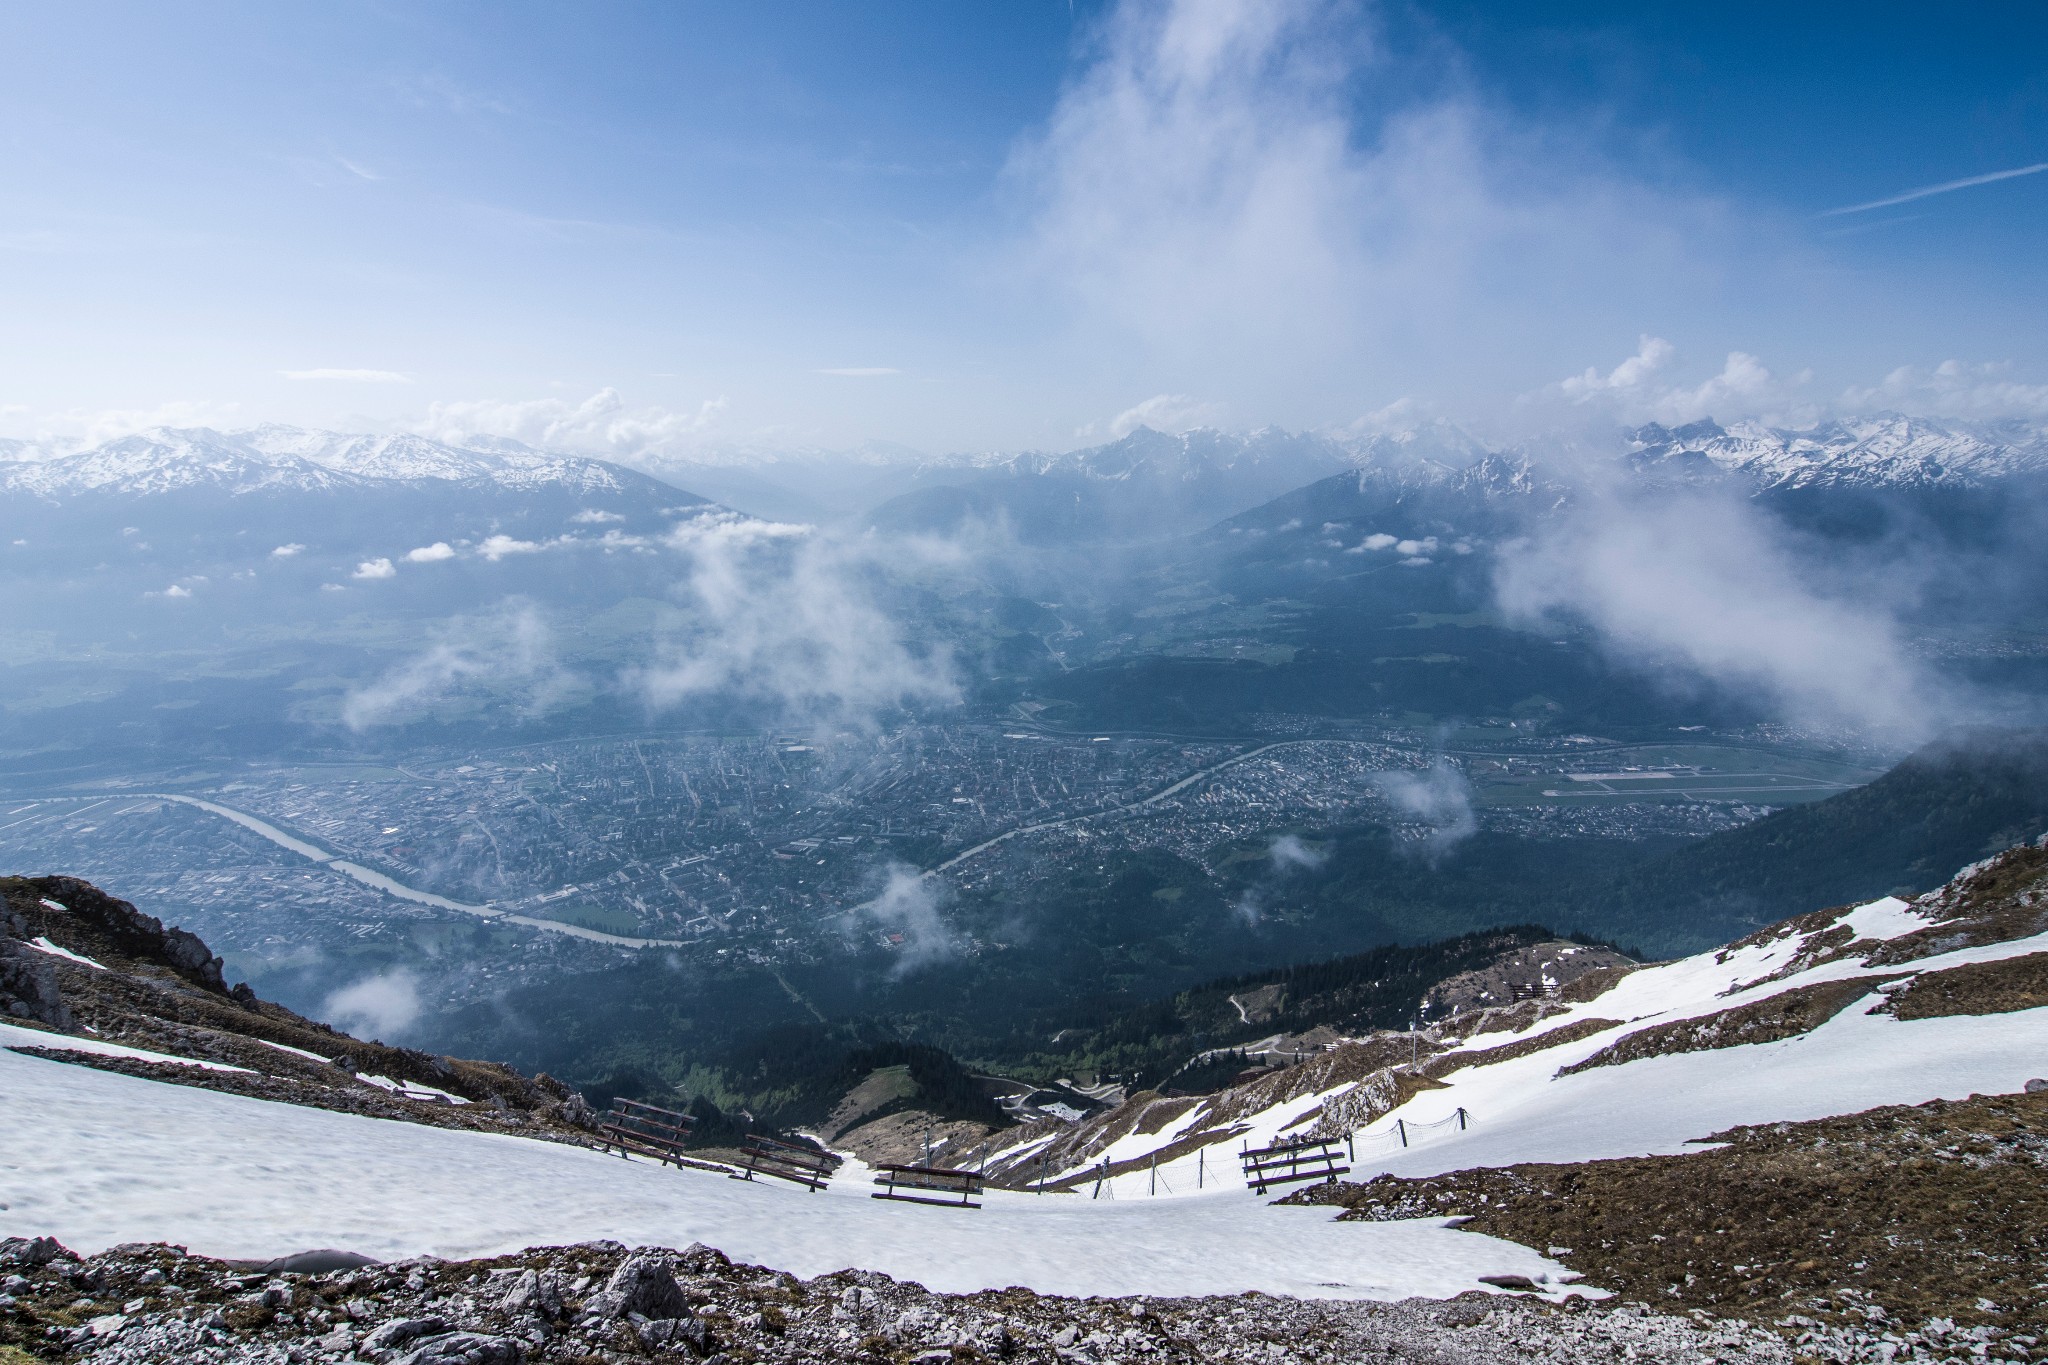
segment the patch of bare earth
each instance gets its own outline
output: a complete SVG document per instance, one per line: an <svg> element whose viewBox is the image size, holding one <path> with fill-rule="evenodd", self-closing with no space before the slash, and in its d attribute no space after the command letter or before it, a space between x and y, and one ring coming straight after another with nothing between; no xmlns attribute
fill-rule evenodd
<svg viewBox="0 0 2048 1365"><path fill-rule="evenodd" d="M1471 1170L1418 1180L1382 1176L1365 1183L1312 1187L1286 1202L1344 1204L1346 1220L1465 1216L1471 1229L1547 1250L1597 1285L1649 1303L1782 1321L1789 1316L1882 1326L1903 1339L1909 1326L1940 1318L1978 1327L1990 1358L2034 1359L2048 1352L2048 1299L2048 1092L1881 1108L1839 1118L1734 1129L1710 1139L1727 1145L1688 1155Z"/></svg>
<svg viewBox="0 0 2048 1365"><path fill-rule="evenodd" d="M1903 1019L1996 1014L2048 1006L2048 953L2036 953L1989 962L1976 963L1921 974L1891 993L1879 1009Z"/></svg>
<svg viewBox="0 0 2048 1365"><path fill-rule="evenodd" d="M1870 976L1795 988L1743 1006L1639 1029L1582 1061L1559 1070L1561 1076L1596 1067L1621 1064L1646 1058L1777 1041L1812 1031L1890 978Z"/></svg>

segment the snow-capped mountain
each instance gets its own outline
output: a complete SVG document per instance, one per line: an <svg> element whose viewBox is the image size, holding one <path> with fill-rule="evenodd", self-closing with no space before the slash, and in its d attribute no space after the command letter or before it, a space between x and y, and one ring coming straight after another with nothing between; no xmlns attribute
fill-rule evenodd
<svg viewBox="0 0 2048 1365"><path fill-rule="evenodd" d="M489 448L456 447L411 435L358 435L271 425L229 434L206 428L155 428L72 454L38 459L24 442L0 466L0 491L58 499L85 493L145 496L183 490L206 490L229 494L335 491L398 484L425 485L463 483L510 489L553 488L582 493L615 493L650 482L645 476L596 459L538 452L511 442L491 442Z"/></svg>
<svg viewBox="0 0 2048 1365"><path fill-rule="evenodd" d="M1629 464L1638 473L1655 478L1697 481L1732 476L1749 480L1759 488L1979 486L2013 477L2048 472L2048 429L2018 421L1971 423L1883 414L1828 422L1807 430L1784 430L1753 422L1737 422L1724 427L1709 419L1675 428L1652 424L1630 433Z"/></svg>

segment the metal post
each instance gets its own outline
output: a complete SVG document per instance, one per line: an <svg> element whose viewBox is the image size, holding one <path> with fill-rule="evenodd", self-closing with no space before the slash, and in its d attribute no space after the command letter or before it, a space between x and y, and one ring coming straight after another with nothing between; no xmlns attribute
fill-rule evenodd
<svg viewBox="0 0 2048 1365"><path fill-rule="evenodd" d="M1148 1192L1148 1197L1156 1196L1157 1182L1157 1165L1158 1161L1157 1152L1152 1154L1150 1169L1150 1182Z"/></svg>
<svg viewBox="0 0 2048 1365"><path fill-rule="evenodd" d="M1400 1139L1401 1147L1406 1148L1408 1143L1404 1120L1397 1119L1397 1132Z"/></svg>
<svg viewBox="0 0 2048 1365"><path fill-rule="evenodd" d="M1467 1129L1468 1119L1467 1111L1461 1106L1456 1109L1456 1116L1458 1121L1460 1131Z"/></svg>
<svg viewBox="0 0 2048 1365"><path fill-rule="evenodd" d="M1205 1149L1198 1149L1198 1190L1203 1189L1205 1172Z"/></svg>
<svg viewBox="0 0 2048 1365"><path fill-rule="evenodd" d="M1356 1161L1354 1143L1355 1134L1351 1132L1347 1132L1346 1142L1347 1154L1347 1161L1353 1165Z"/></svg>

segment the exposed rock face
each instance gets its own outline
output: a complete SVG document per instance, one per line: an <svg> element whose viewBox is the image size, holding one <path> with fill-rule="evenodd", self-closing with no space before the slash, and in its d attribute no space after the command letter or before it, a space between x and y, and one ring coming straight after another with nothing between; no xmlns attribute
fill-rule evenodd
<svg viewBox="0 0 2048 1365"><path fill-rule="evenodd" d="M674 1275L672 1263L667 1257L651 1254L637 1254L630 1257L613 1273L604 1290L592 1299L587 1311L603 1317L618 1318L636 1314L647 1319L674 1319L689 1313L689 1306Z"/></svg>
<svg viewBox="0 0 2048 1365"><path fill-rule="evenodd" d="M0 938L0 1016L43 1024L56 1029L67 1030L73 1027L71 1012L63 1000L52 957L18 942Z"/></svg>
<svg viewBox="0 0 2048 1365"><path fill-rule="evenodd" d="M1449 977L1430 990L1423 1000L1424 1016L1438 1020L1471 1011L1510 1006L1522 1000L1553 998L1582 978L1597 972L1609 972L1614 978L1639 964L1614 950L1555 940L1517 949L1483 968Z"/></svg>
<svg viewBox="0 0 2048 1365"><path fill-rule="evenodd" d="M159 1080L380 1117L583 1141L594 1122L580 1094L547 1076L529 1078L502 1064L441 1057L413 1049L363 1042L256 996L245 984L226 989L218 960L195 934L171 927L76 877L0 877L0 1017L55 1031L37 1055ZM96 1038L175 1057L226 1064L240 1071L207 1070L173 1063L100 1056L65 1048L63 1034L81 1031L86 1024ZM39 938L76 957L39 949Z"/></svg>
<svg viewBox="0 0 2048 1365"><path fill-rule="evenodd" d="M35 908L42 908L54 927L58 921L100 936L119 956L163 963L200 987L225 994L228 990L221 971L222 963L198 936L179 928L166 928L159 919L143 914L131 903L108 896L90 883L66 875L26 879L38 896L37 907L31 907L28 918L35 919ZM51 912L46 901L55 901L63 912Z"/></svg>

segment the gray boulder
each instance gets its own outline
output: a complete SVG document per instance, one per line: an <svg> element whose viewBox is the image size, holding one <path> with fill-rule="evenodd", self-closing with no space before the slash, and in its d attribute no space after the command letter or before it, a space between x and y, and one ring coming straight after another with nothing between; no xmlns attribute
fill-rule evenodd
<svg viewBox="0 0 2048 1365"><path fill-rule="evenodd" d="M69 1031L73 1026L73 1017L62 997L53 959L47 954L14 940L0 939L0 1015L40 1023L56 1029Z"/></svg>
<svg viewBox="0 0 2048 1365"><path fill-rule="evenodd" d="M43 1266L60 1259L75 1260L75 1256L52 1237L8 1237L0 1240L0 1266Z"/></svg>
<svg viewBox="0 0 2048 1365"><path fill-rule="evenodd" d="M449 1332L449 1325L439 1318L420 1318L416 1319L394 1319L379 1326L364 1338L360 1348L363 1354L375 1356L381 1353L396 1351L416 1339Z"/></svg>
<svg viewBox="0 0 2048 1365"><path fill-rule="evenodd" d="M618 1318L636 1313L646 1318L658 1320L681 1318L691 1313L690 1306L674 1276L671 1261L665 1256L642 1253L628 1257L613 1274L605 1288L589 1300L588 1311L603 1317Z"/></svg>
<svg viewBox="0 0 2048 1365"><path fill-rule="evenodd" d="M514 1338L465 1332L458 1332L436 1337L401 1358L395 1365L520 1365L524 1358L524 1345Z"/></svg>
<svg viewBox="0 0 2048 1365"><path fill-rule="evenodd" d="M530 1268L519 1273L505 1292L500 1302L500 1309L508 1314L553 1319L561 1315L563 1304L552 1275L543 1276Z"/></svg>

